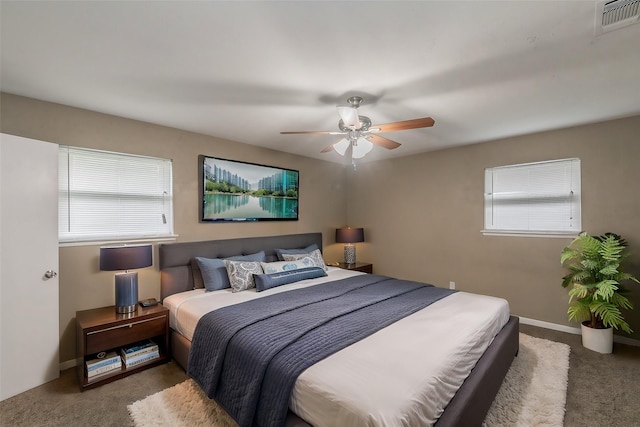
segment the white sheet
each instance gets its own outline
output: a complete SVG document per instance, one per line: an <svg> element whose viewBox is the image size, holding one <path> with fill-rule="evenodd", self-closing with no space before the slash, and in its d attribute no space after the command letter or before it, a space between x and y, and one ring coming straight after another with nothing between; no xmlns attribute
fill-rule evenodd
<svg viewBox="0 0 640 427"><path fill-rule="evenodd" d="M293 390L290 405L292 411L316 427L331 426L428 426L434 423L495 336L509 319L509 307L507 301L500 298L457 292L340 351L309 368L300 375ZM211 310L284 291L360 274L355 272L330 267L327 277L303 281L262 292L248 291L236 293L226 290L206 293L200 289L170 296L162 302L170 309L171 326L191 340L198 318Z"/></svg>
<svg viewBox="0 0 640 427"><path fill-rule="evenodd" d="M256 292L255 288L240 292L233 293L230 288L206 293L204 289L198 289L172 295L164 299L162 304L170 310L170 327L177 331L190 340L192 339L198 320L205 314L213 310L286 291L310 286L357 275L365 273L346 270L335 267L328 267L327 276L314 279L309 279L286 285L281 286L261 292Z"/></svg>

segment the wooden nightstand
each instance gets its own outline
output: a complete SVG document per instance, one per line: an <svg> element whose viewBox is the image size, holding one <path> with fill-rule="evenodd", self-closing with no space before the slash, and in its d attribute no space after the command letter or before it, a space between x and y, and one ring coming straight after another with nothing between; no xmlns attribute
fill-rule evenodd
<svg viewBox="0 0 640 427"><path fill-rule="evenodd" d="M372 264L368 263L363 263L357 262L354 264L349 264L342 262L341 262L337 264L337 266L343 269L359 271L364 272L370 274L372 274Z"/></svg>
<svg viewBox="0 0 640 427"><path fill-rule="evenodd" d="M113 306L76 312L77 353L78 375L81 388L83 390L101 385L169 361L169 310L160 304L155 306L145 308L138 306L137 311L126 314L117 314ZM116 351L119 355L121 347L146 339L152 339L159 347L160 357L138 366L127 368L123 364L122 368L88 380L85 370L85 361L103 351Z"/></svg>

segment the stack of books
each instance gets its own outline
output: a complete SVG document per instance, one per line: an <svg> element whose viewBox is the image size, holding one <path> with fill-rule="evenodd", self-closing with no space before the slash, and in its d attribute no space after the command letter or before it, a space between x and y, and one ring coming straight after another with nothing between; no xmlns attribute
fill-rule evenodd
<svg viewBox="0 0 640 427"><path fill-rule="evenodd" d="M114 351L107 353L100 353L94 358L86 361L87 378L91 379L99 375L105 374L118 369L121 369L122 364L120 356Z"/></svg>
<svg viewBox="0 0 640 427"><path fill-rule="evenodd" d="M160 357L158 345L150 340L144 340L121 348L121 352L122 360L127 368L133 367L150 361Z"/></svg>

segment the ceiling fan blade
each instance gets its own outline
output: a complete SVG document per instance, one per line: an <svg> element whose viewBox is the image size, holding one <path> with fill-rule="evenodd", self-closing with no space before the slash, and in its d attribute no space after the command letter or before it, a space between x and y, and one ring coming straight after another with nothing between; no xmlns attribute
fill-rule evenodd
<svg viewBox="0 0 640 427"><path fill-rule="evenodd" d="M284 132L280 132L280 134L317 134L336 135L341 135L346 134L345 132L329 131L282 131Z"/></svg>
<svg viewBox="0 0 640 427"><path fill-rule="evenodd" d="M321 153L325 153L333 151L335 151L341 155L344 155L348 147L351 145L349 141L345 138L344 138L339 141L335 143L328 146L321 150Z"/></svg>
<svg viewBox="0 0 640 427"><path fill-rule="evenodd" d="M371 131L373 128L377 128L380 130L377 132L388 132L404 130L419 128L430 127L434 125L435 121L430 117L425 117L427 118L422 118L410 120L395 122L379 125L371 126Z"/></svg>
<svg viewBox="0 0 640 427"><path fill-rule="evenodd" d="M373 134L368 134L366 138L372 143L385 148L388 149L393 149L398 148L401 144L379 135Z"/></svg>

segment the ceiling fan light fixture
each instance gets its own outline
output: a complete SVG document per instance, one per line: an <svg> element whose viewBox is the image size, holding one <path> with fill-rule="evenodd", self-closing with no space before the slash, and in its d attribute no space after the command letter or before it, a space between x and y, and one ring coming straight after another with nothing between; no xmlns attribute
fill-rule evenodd
<svg viewBox="0 0 640 427"><path fill-rule="evenodd" d="M355 129L359 129L361 125L360 120L357 109L352 107L338 106L338 112L343 122L346 127Z"/></svg>
<svg viewBox="0 0 640 427"><path fill-rule="evenodd" d="M370 117L358 115L358 108L364 100L358 96L353 96L347 99L349 106L337 106L340 119L338 123L339 132L331 131L297 131L279 132L283 134L304 134L345 135L345 139L321 149L321 153L335 151L342 156L346 155L347 150L352 147L350 158L360 159L372 150L374 145L390 150L398 148L401 144L379 135L381 133L429 127L433 126L435 122L431 117L427 117L387 123L372 126ZM617 1L623 1L640 2L640 0L613 0Z"/></svg>
<svg viewBox="0 0 640 427"><path fill-rule="evenodd" d="M358 159L363 157L372 150L373 144L369 141L363 138L359 138L358 140L353 143L353 148L352 157Z"/></svg>
<svg viewBox="0 0 640 427"><path fill-rule="evenodd" d="M333 149L339 154L343 156L344 156L350 144L350 143L346 138L341 140L337 143L333 145Z"/></svg>

